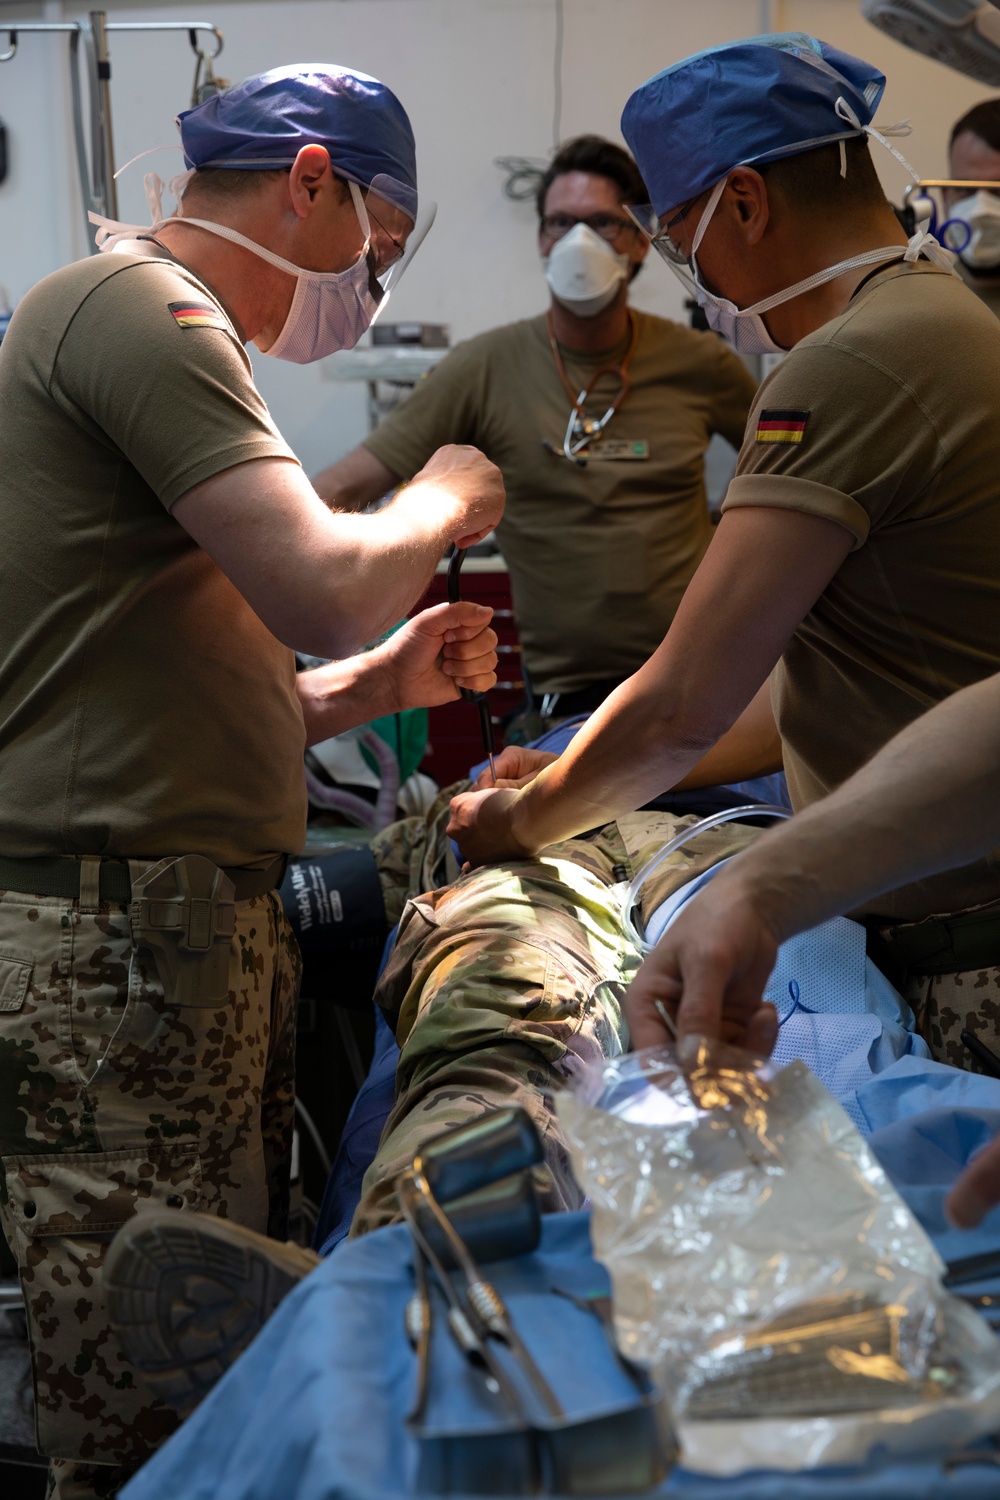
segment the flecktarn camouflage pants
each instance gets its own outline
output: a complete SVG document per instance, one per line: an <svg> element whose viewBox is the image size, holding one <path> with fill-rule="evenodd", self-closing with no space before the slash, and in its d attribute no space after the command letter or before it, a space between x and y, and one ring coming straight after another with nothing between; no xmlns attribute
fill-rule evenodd
<svg viewBox="0 0 1000 1500"><path fill-rule="evenodd" d="M539 1186L548 1209L578 1208L581 1201L551 1104L551 1095L577 1067L601 1056L613 1056L627 1045L620 1000L642 956L623 921L622 898L632 878L675 832L698 821L662 813L635 813L592 834L549 847L537 859L477 870L405 903L396 943L375 995L401 1045L395 1103L368 1174L351 1234L366 1232L398 1217L393 1182L428 1138L491 1109L518 1103L532 1116L543 1142L546 1162ZM642 905L648 913L672 890L752 841L760 830L736 822L701 834L669 858L643 892ZM436 864L442 826L433 807L428 817L394 824L373 842L381 874L396 870L401 881Z"/></svg>
<svg viewBox="0 0 1000 1500"><path fill-rule="evenodd" d="M121 1224L146 1205L189 1207L283 1235L294 1102L294 1014L298 983L298 950L275 893L237 903L227 1003L216 1008L167 1006L153 963L133 950L125 908L107 903L87 912L70 900L4 892L0 905L0 1216L19 1267L31 1338L38 1448L54 1459L56 1495L115 1494L117 1465L135 1468L177 1424L174 1414L155 1399L122 1356L104 1310L100 1269L108 1243Z"/></svg>

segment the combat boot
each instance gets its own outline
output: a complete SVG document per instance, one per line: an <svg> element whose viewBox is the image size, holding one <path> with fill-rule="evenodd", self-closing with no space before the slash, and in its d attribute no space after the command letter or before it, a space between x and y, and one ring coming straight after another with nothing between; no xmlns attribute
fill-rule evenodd
<svg viewBox="0 0 1000 1500"><path fill-rule="evenodd" d="M273 1240L232 1222L209 1215L152 1208L137 1215L122 1227L109 1248L103 1271L110 1319L127 1357L162 1400L186 1417L245 1349L285 1296L319 1263L319 1256L300 1246Z"/></svg>

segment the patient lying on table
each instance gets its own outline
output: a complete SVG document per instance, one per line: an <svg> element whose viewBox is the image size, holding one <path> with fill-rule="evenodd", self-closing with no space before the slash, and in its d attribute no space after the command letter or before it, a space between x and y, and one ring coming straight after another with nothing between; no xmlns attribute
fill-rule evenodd
<svg viewBox="0 0 1000 1500"><path fill-rule="evenodd" d="M549 1210L579 1208L583 1196L573 1180L551 1105L551 1093L575 1067L602 1054L612 1056L628 1047L620 1001L642 958L622 912L622 899L633 876L678 830L699 820L663 812L634 813L589 834L552 846L534 860L483 868L462 876L444 832L451 787L425 817L396 822L372 841L390 923L399 920L398 936L374 997L400 1044L395 1103L366 1179L351 1234L363 1233L398 1217L392 1184L426 1139L489 1109L520 1103L534 1119L547 1154L541 1196ZM701 833L667 862L641 894L644 911L652 910L673 890L748 844L760 830L747 824L732 823Z"/></svg>

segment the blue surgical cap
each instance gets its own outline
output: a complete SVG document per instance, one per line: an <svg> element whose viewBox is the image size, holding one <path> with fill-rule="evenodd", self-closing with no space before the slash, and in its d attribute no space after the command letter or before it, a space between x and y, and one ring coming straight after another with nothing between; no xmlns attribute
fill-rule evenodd
<svg viewBox="0 0 1000 1500"><path fill-rule="evenodd" d="M333 64L303 64L276 69L250 78L176 117L187 166L252 170L290 166L303 145L317 144L327 148L335 173L365 189L372 187L408 215L416 218L416 168L414 139L408 116L396 96L382 83L368 75Z"/></svg>
<svg viewBox="0 0 1000 1500"><path fill-rule="evenodd" d="M632 94L625 107L620 126L650 192L654 212L659 216L701 194L737 165L771 161L858 133L858 127L842 116L850 113L862 127L871 121L885 87L885 77L876 67L802 33L780 33L749 38L700 52L656 74ZM838 99L847 106L842 115L837 112Z"/></svg>

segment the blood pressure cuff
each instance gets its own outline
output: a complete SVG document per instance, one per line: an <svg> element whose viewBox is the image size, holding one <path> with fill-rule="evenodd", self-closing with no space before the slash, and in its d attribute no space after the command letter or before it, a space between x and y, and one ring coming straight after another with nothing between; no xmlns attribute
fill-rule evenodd
<svg viewBox="0 0 1000 1500"><path fill-rule="evenodd" d="M345 845L322 855L291 860L280 893L286 914L296 934L303 956L302 995L307 998L329 998L339 1004L370 1005L388 927L385 905L374 854L370 847Z"/></svg>

